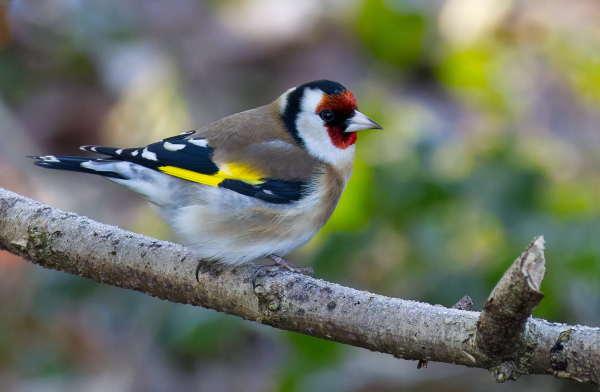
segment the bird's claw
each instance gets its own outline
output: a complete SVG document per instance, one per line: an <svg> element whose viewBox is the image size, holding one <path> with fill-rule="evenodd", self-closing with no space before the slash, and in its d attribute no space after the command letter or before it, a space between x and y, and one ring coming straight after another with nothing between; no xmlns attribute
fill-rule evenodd
<svg viewBox="0 0 600 392"><path fill-rule="evenodd" d="M264 265L259 268L255 273L252 280L253 288L256 288L256 282L257 278L265 276L272 273L276 272L282 268L295 273L301 273L313 277L314 275L314 271L312 267L298 267L279 256L272 254L266 257L270 259L276 264L270 265Z"/></svg>

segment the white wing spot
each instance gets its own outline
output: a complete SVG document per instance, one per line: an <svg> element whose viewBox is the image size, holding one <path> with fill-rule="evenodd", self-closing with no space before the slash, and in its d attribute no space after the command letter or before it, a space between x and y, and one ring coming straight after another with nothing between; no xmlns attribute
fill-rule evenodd
<svg viewBox="0 0 600 392"><path fill-rule="evenodd" d="M164 148L169 151L178 151L186 147L186 145L182 144L174 144L169 142L165 142L163 145Z"/></svg>
<svg viewBox="0 0 600 392"><path fill-rule="evenodd" d="M139 152L139 150L135 150L130 154L133 156L137 156Z"/></svg>
<svg viewBox="0 0 600 392"><path fill-rule="evenodd" d="M196 145L200 147L207 147L208 141L204 139L189 139L188 141L192 144Z"/></svg>
<svg viewBox="0 0 600 392"><path fill-rule="evenodd" d="M268 190L263 190L263 192L269 195L274 195L274 193L272 191Z"/></svg>
<svg viewBox="0 0 600 392"><path fill-rule="evenodd" d="M119 149L114 152L119 155L123 152L123 149Z"/></svg>
<svg viewBox="0 0 600 392"><path fill-rule="evenodd" d="M148 151L147 146L142 152L142 158L144 158L153 161L158 161L157 156L154 152Z"/></svg>

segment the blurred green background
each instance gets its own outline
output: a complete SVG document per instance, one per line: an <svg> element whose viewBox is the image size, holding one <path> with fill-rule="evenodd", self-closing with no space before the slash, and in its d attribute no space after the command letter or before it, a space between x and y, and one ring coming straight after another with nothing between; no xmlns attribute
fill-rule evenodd
<svg viewBox="0 0 600 392"><path fill-rule="evenodd" d="M238 0L216 1L172 0L4 0L0 8L0 186L67 210L157 238L175 240L165 225L154 216L141 197L98 177L36 169L25 156L40 154L77 154L81 144L135 147L206 124L230 114L269 103L290 87L323 77L341 82L356 95L361 111L384 126L385 131L364 131L358 137L356 171L331 221L313 241L289 257L295 264L312 264L317 277L381 294L451 306L468 293L478 311L504 270L536 235L544 234L547 242L547 275L541 290L547 295L533 315L560 322L600 326L600 1L594 0L327 0ZM212 311L172 303L35 266L0 251L0 391L535 391L593 390L587 386L543 376L526 377L510 383L496 385L487 371L434 363L418 371L414 362L273 329Z"/></svg>

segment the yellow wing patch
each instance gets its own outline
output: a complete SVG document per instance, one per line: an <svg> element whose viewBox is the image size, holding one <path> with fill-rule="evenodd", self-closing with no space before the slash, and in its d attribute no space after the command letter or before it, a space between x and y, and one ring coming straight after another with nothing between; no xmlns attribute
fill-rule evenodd
<svg viewBox="0 0 600 392"><path fill-rule="evenodd" d="M241 180L250 184L255 185L263 183L262 179L267 176L253 169L243 165L231 163L219 166L219 172L214 176L219 176L224 179L228 178L229 179Z"/></svg>
<svg viewBox="0 0 600 392"><path fill-rule="evenodd" d="M219 178L214 175L208 175L199 173L185 169L180 168L172 166L164 166L157 168L162 172L166 174L185 179L191 181L200 183L212 186L217 187L219 183L223 180L223 178Z"/></svg>
<svg viewBox="0 0 600 392"><path fill-rule="evenodd" d="M263 182L264 175L246 166L237 164L224 164L216 174L210 175L199 173L193 171L172 166L162 166L157 169L166 174L207 185L216 187L225 179L241 180L252 185L262 184Z"/></svg>

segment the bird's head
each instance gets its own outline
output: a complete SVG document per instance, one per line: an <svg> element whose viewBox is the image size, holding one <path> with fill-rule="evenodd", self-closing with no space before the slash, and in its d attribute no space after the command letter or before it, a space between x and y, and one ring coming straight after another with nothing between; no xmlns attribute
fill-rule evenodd
<svg viewBox="0 0 600 392"><path fill-rule="evenodd" d="M372 129L382 129L382 127L359 111L353 94L339 83L327 80L320 80L301 85L289 90L278 99L281 117L289 133L312 155L328 163L336 164L353 158L355 141L357 137L356 132L361 130Z"/></svg>

